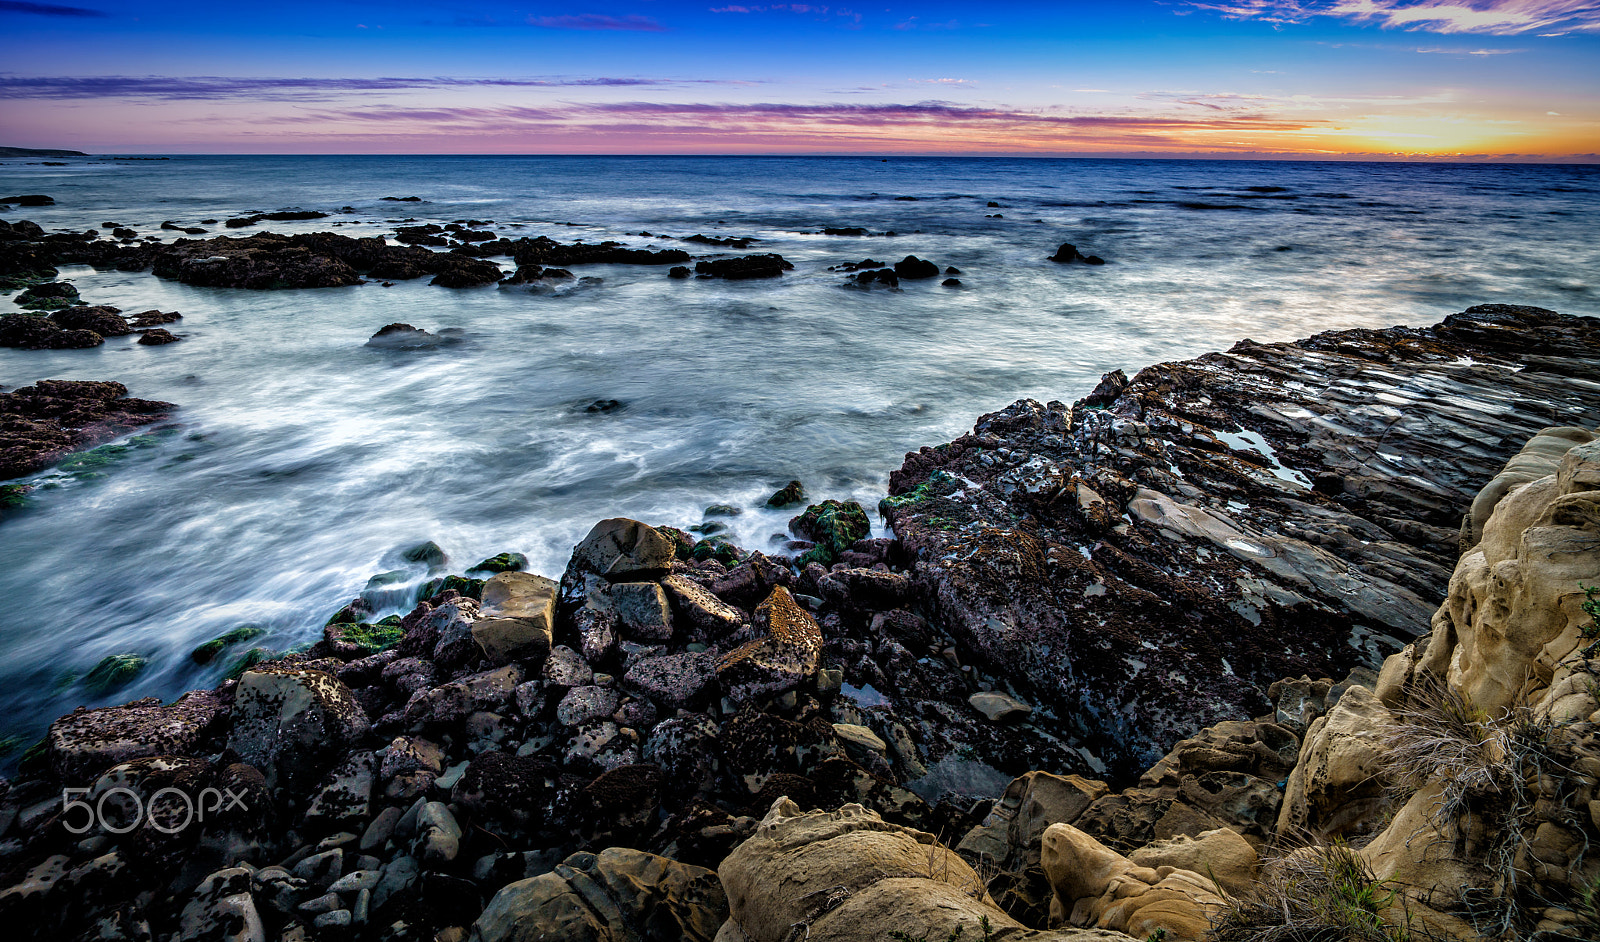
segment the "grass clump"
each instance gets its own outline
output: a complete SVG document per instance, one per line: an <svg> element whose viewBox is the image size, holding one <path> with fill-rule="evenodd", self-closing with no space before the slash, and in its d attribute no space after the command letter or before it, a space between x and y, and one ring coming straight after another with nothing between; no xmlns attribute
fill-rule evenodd
<svg viewBox="0 0 1600 942"><path fill-rule="evenodd" d="M1379 882L1358 853L1340 841L1302 851L1276 862L1251 893L1230 898L1214 918L1206 942L1408 942L1413 938L1409 916L1404 910L1398 889Z"/></svg>

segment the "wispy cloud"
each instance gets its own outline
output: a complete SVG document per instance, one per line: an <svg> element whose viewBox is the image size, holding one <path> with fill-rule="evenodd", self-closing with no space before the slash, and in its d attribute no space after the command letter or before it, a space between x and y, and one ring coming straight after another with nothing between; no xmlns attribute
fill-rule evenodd
<svg viewBox="0 0 1600 942"><path fill-rule="evenodd" d="M1511 55L1528 52L1524 49L1503 49L1481 48L1476 49L1435 47L1418 47L1414 51L1420 54L1433 54L1479 56Z"/></svg>
<svg viewBox="0 0 1600 942"><path fill-rule="evenodd" d="M534 88L717 85L752 85L756 82L625 77L473 78L429 77L331 78L112 76L78 77L23 77L0 74L0 99L106 99L306 101L330 100L352 94L481 87Z"/></svg>
<svg viewBox="0 0 1600 942"><path fill-rule="evenodd" d="M1510 35L1537 31L1542 35L1600 31L1600 7L1589 0L1220 0L1216 2L1190 1L1187 6L1220 14L1230 19L1251 19L1280 24L1302 23L1316 17L1330 17L1388 28L1446 33L1479 33L1495 35Z"/></svg>
<svg viewBox="0 0 1600 942"><path fill-rule="evenodd" d="M620 17L596 14L541 16L529 16L526 21L531 25L550 29L602 31L666 32L666 28L654 19L639 15L631 15Z"/></svg>
<svg viewBox="0 0 1600 942"><path fill-rule="evenodd" d="M0 0L0 12L11 12L60 17L91 18L108 17L105 12L93 9L69 6L36 3L19 0Z"/></svg>

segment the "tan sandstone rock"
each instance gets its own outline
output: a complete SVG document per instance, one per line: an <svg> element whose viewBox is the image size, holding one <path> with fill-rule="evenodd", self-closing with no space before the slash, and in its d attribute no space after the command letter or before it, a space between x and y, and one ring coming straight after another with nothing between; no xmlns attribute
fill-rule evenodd
<svg viewBox="0 0 1600 942"><path fill-rule="evenodd" d="M506 572L495 575L485 583L481 607L482 616L471 624L472 637L487 658L496 663L504 663L512 659L543 659L550 649L552 642L558 586L553 580L527 572Z"/></svg>
<svg viewBox="0 0 1600 942"><path fill-rule="evenodd" d="M1280 839L1293 835L1309 835L1321 842L1338 836L1365 831L1387 805L1384 795L1383 758L1387 752L1386 729L1394 722L1391 712L1364 686L1350 687L1330 712L1313 723L1303 743L1299 761L1289 777L1276 828Z"/></svg>
<svg viewBox="0 0 1600 942"><path fill-rule="evenodd" d="M1144 939L1162 929L1170 942L1197 942L1205 936L1212 914L1224 904L1211 879L1197 872L1166 866L1155 868L1141 866L1099 843L1092 837L1068 824L1051 825L1042 838L1042 865L1056 895L1051 908L1053 923L1060 920L1075 926L1108 929Z"/></svg>
<svg viewBox="0 0 1600 942"><path fill-rule="evenodd" d="M1255 848L1233 829L1219 828L1194 836L1181 836L1147 845L1129 854L1128 859L1136 865L1157 870L1167 867L1203 874L1229 893L1243 893L1254 884L1260 873L1260 859Z"/></svg>
<svg viewBox="0 0 1600 942"><path fill-rule="evenodd" d="M983 938L979 920L987 918L995 942L1083 942L1121 938L1110 934L1029 930L1001 912L988 895L980 878L962 859L928 834L885 822L876 813L850 803L833 812L802 813L797 805L785 798L776 801L753 836L733 851L718 870L728 897L731 917L716 938L753 942L786 942L803 937L813 942L881 942L895 932L944 940L959 927L964 938Z"/></svg>

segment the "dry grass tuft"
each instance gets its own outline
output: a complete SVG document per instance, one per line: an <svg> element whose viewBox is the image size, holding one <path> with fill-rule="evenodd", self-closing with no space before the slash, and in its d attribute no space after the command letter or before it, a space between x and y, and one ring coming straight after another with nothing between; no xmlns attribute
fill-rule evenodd
<svg viewBox="0 0 1600 942"><path fill-rule="evenodd" d="M1271 863L1258 885L1247 895L1228 898L1225 907L1214 916L1207 937L1208 942L1408 942L1415 937L1399 891L1379 882L1359 854L1341 842L1303 850Z"/></svg>

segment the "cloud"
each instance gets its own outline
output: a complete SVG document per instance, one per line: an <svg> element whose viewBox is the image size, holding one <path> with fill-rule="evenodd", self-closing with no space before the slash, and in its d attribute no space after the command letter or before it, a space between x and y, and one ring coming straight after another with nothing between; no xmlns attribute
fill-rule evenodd
<svg viewBox="0 0 1600 942"><path fill-rule="evenodd" d="M534 88L716 85L751 85L755 82L614 77L493 78L403 77L360 78L333 78L110 76L80 77L23 77L0 74L0 99L106 99L308 101L328 100L353 94L456 88Z"/></svg>
<svg viewBox="0 0 1600 942"><path fill-rule="evenodd" d="M1589 0L1223 0L1209 3L1193 0L1187 5L1232 19L1249 19L1278 24L1304 23L1314 17L1329 17L1388 28L1445 33L1476 33L1510 35L1543 30L1542 35L1600 31L1600 7Z"/></svg>
<svg viewBox="0 0 1600 942"><path fill-rule="evenodd" d="M531 25L551 29L598 31L620 31L665 32L666 28L654 19L638 15L619 17L596 14L579 14L541 17L529 16L526 21Z"/></svg>
<svg viewBox="0 0 1600 942"><path fill-rule="evenodd" d="M1526 52L1526 49L1500 49L1482 48L1476 49L1433 47L1419 47L1414 50L1420 54L1432 54L1486 56L1518 54Z"/></svg>
<svg viewBox="0 0 1600 942"><path fill-rule="evenodd" d="M11 12L60 17L85 18L99 18L109 16L104 11L85 8L28 2L21 2L21 0L0 0L0 12Z"/></svg>

